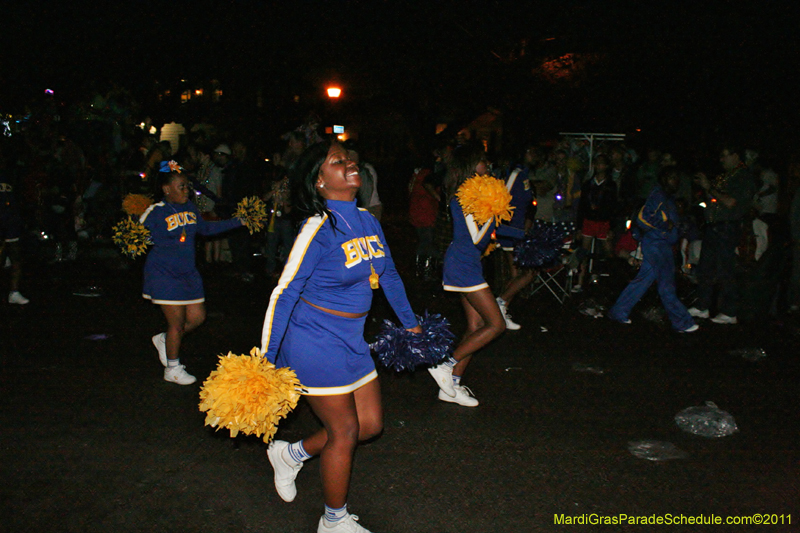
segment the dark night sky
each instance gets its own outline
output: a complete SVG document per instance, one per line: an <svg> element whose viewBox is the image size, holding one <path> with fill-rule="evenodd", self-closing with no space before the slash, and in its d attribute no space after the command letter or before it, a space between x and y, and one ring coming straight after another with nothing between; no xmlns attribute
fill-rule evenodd
<svg viewBox="0 0 800 533"><path fill-rule="evenodd" d="M19 4L5 8L1 46L3 79L0 91L0 105L12 105L50 85L62 94L81 93L91 80L114 80L135 91L158 79L166 83L179 78L215 78L229 84L256 82L270 87L277 99L337 75L350 94L365 100L379 98L409 108L420 102L515 106L521 113L539 115L542 127L591 127L626 128L637 124L677 132L696 127L768 130L791 133L798 110L799 20L785 2L627 2L576 0L537 2L454 2L322 1L268 2L222 0L214 2L45 2L31 7ZM581 84L547 86L532 78L529 70L537 61L569 52L601 54L604 59L591 67ZM526 56L509 61L524 38Z"/></svg>

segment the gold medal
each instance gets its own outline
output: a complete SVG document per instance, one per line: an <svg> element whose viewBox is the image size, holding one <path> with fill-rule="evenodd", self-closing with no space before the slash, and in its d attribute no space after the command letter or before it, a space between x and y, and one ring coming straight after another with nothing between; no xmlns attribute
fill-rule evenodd
<svg viewBox="0 0 800 533"><path fill-rule="evenodd" d="M370 265L371 273L369 279L371 289L378 289L379 287L379 277L375 271L373 266L371 262L370 261Z"/></svg>
<svg viewBox="0 0 800 533"><path fill-rule="evenodd" d="M179 241L182 243L186 241L186 235L185 228L182 228L181 237L180 235Z"/></svg>

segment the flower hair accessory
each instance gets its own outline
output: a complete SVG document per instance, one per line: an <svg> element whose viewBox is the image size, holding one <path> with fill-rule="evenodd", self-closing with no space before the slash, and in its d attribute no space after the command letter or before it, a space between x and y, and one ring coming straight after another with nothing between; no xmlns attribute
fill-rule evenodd
<svg viewBox="0 0 800 533"><path fill-rule="evenodd" d="M166 173L182 173L184 169L174 160L168 161L161 161L159 171Z"/></svg>

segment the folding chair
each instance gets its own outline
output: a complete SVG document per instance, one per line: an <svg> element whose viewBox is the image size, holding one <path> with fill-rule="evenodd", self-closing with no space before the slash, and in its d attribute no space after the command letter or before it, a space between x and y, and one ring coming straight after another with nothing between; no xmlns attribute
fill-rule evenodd
<svg viewBox="0 0 800 533"><path fill-rule="evenodd" d="M563 305L567 298L570 297L573 281L574 271L567 265L566 256L563 256L561 261L557 264L549 268L539 270L533 284L534 286L529 294L532 295L543 289L547 289L559 303ZM568 253L570 242L565 242L563 250Z"/></svg>

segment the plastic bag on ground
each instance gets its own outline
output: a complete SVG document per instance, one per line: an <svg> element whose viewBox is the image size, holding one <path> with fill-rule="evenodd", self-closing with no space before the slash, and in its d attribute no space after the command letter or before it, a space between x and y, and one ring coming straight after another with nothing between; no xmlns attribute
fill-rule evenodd
<svg viewBox="0 0 800 533"><path fill-rule="evenodd" d="M682 411L675 416L675 420L678 426L684 431L705 437L714 438L728 436L739 430L732 415L719 409L715 403L709 401L703 406L697 406L688 408Z"/></svg>
<svg viewBox="0 0 800 533"><path fill-rule="evenodd" d="M636 457L652 461L662 461L674 459L681 459L687 457L688 454L671 443L662 441L647 440L641 441L632 441L628 443L628 450Z"/></svg>

